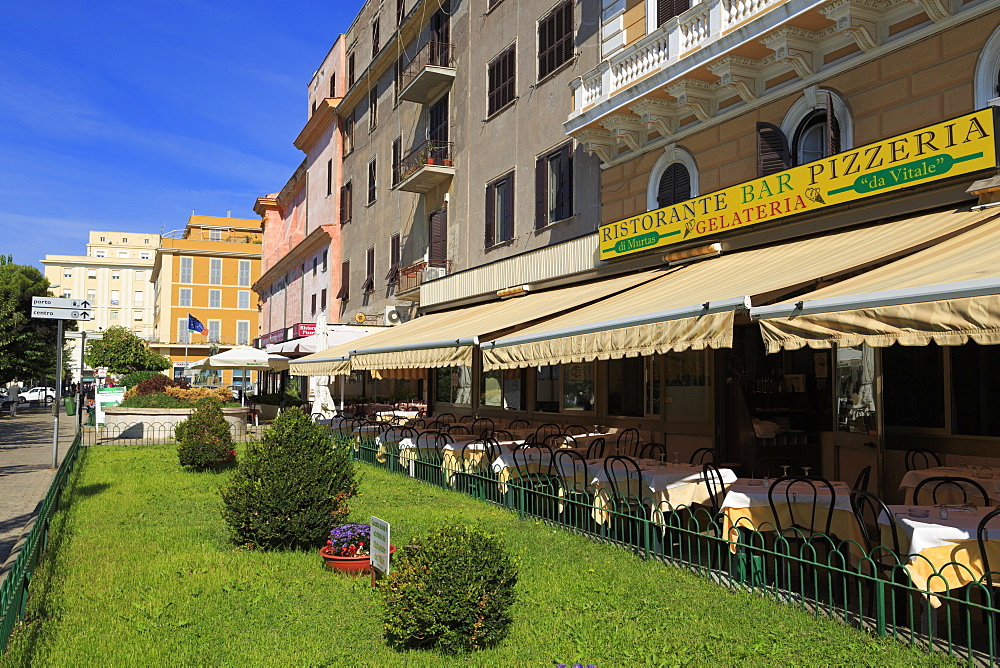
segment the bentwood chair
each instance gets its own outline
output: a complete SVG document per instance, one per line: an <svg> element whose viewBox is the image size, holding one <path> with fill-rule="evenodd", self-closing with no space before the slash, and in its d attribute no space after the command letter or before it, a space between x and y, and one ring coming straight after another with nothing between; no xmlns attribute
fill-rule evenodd
<svg viewBox="0 0 1000 668"><path fill-rule="evenodd" d="M998 619L995 613L990 611L1000 608L1000 573L993 571L990 559L990 551L987 547L987 542L1000 540L1000 523L994 523L992 538L990 532L990 523L1000 516L1000 508L991 511L981 519L977 528L977 540L980 558L984 574L980 580L987 588L989 595L989 600L983 615L989 613L991 627L996 630Z"/></svg>
<svg viewBox="0 0 1000 668"><path fill-rule="evenodd" d="M570 449L559 449L554 452L554 465L564 498L562 513L565 523L573 527L584 528L588 527L592 508L592 489L590 482L592 478L585 458L578 451Z"/></svg>
<svg viewBox="0 0 1000 668"><path fill-rule="evenodd" d="M912 501L913 505L920 505L921 493L925 488L929 488L931 505L937 505L945 502L945 498L939 499L939 493L943 492L954 497L960 496L963 504L970 503L980 508L991 506L988 494L981 484L969 478L953 476L933 476L921 480L913 489Z"/></svg>
<svg viewBox="0 0 1000 668"><path fill-rule="evenodd" d="M455 414L448 412L438 414L437 419L442 422L456 422L457 420Z"/></svg>
<svg viewBox="0 0 1000 668"><path fill-rule="evenodd" d="M509 422L508 429L525 429L530 428L531 424L528 420L524 419L514 419Z"/></svg>
<svg viewBox="0 0 1000 668"><path fill-rule="evenodd" d="M852 510L858 525L863 543L861 547L870 559L859 563L858 567L867 570L867 564L872 564L878 577L893 584L883 590L891 592L898 618L902 618L907 589L910 581L903 567L905 560L900 554L899 528L894 514L878 496L862 489L853 489L850 497ZM860 588L862 597L868 595L868 610L870 615L876 603L874 592L864 590L872 588Z"/></svg>
<svg viewBox="0 0 1000 668"><path fill-rule="evenodd" d="M942 466L939 456L933 451L922 449L911 449L906 452L904 456L904 460L906 471L918 470Z"/></svg>
<svg viewBox="0 0 1000 668"><path fill-rule="evenodd" d="M630 457L637 457L639 453L640 439L640 435L638 429L634 428L627 428L617 433L617 454L621 456Z"/></svg>
<svg viewBox="0 0 1000 668"><path fill-rule="evenodd" d="M459 424L470 424L476 421L476 417L472 415L463 415L458 419Z"/></svg>
<svg viewBox="0 0 1000 668"><path fill-rule="evenodd" d="M473 433L470 429L469 425L458 423L452 423L445 426L442 430L452 435L472 435Z"/></svg>
<svg viewBox="0 0 1000 668"><path fill-rule="evenodd" d="M662 461L666 458L666 448L664 444L652 442L642 446L638 459L650 459Z"/></svg>
<svg viewBox="0 0 1000 668"><path fill-rule="evenodd" d="M689 463L693 465L703 465L707 462L715 462L716 458L716 449L704 447L695 450L690 459Z"/></svg>
<svg viewBox="0 0 1000 668"><path fill-rule="evenodd" d="M575 439L567 433L560 433L558 434L553 434L546 437L544 444L554 451L564 448L577 448L578 446Z"/></svg>
<svg viewBox="0 0 1000 668"><path fill-rule="evenodd" d="M470 429L472 434L490 436L492 435L495 429L494 421L490 418L486 417L481 417L474 420L471 424Z"/></svg>
<svg viewBox="0 0 1000 668"><path fill-rule="evenodd" d="M867 491L871 475L872 467L870 464L861 470L856 480L852 489L857 490Z"/></svg>
<svg viewBox="0 0 1000 668"><path fill-rule="evenodd" d="M492 480L492 463L500 456L500 448L491 437L482 437L466 443L461 448L461 458L457 466L458 470L453 477L455 488L471 495L475 498L483 499L488 497L488 489L495 488L495 484Z"/></svg>
<svg viewBox="0 0 1000 668"><path fill-rule="evenodd" d="M539 426L533 435L530 439L532 442L541 444L546 442L546 440L549 436L562 433L562 426L552 423L547 423Z"/></svg>
<svg viewBox="0 0 1000 668"><path fill-rule="evenodd" d="M567 425L564 429L564 433L574 436L585 435L590 433L587 427L580 425Z"/></svg>
<svg viewBox="0 0 1000 668"><path fill-rule="evenodd" d="M598 437L591 441L587 449L586 459L590 460L603 458L605 456L606 442L604 437Z"/></svg>
<svg viewBox="0 0 1000 668"><path fill-rule="evenodd" d="M836 490L830 482L824 478L812 475L796 475L785 478L780 478L772 482L768 490L768 500L779 536L808 539L817 534L830 536L831 527L836 496ZM789 519L782 521L778 507L785 507Z"/></svg>
<svg viewBox="0 0 1000 668"><path fill-rule="evenodd" d="M553 465L553 453L550 447L542 443L527 442L516 447L513 451L512 456L518 476L516 486L520 488L524 497L523 508L526 513L548 519L555 519L557 506L556 497L558 486Z"/></svg>
<svg viewBox="0 0 1000 668"><path fill-rule="evenodd" d="M617 539L637 546L642 539L642 522L649 520L644 501L642 475L641 469L635 459L622 455L612 455L604 459L603 466L609 493L605 500L607 507L612 513L610 519L612 535Z"/></svg>
<svg viewBox="0 0 1000 668"><path fill-rule="evenodd" d="M492 438L499 443L500 442L510 442L518 440L509 431L501 429L494 429L491 434Z"/></svg>

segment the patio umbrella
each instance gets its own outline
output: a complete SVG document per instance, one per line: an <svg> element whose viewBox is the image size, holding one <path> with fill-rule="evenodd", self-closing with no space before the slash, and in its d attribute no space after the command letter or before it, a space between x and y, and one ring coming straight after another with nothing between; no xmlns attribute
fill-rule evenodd
<svg viewBox="0 0 1000 668"><path fill-rule="evenodd" d="M270 370L285 370L289 368L289 358L280 355L269 354L265 351L247 346L238 346L224 352L199 360L191 365L190 369L195 370L219 369ZM242 402L245 406L245 397L241 397Z"/></svg>

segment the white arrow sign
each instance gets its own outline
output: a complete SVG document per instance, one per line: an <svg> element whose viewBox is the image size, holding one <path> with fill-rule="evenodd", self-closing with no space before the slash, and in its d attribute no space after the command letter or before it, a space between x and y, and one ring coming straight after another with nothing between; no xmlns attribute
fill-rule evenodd
<svg viewBox="0 0 1000 668"><path fill-rule="evenodd" d="M49 309L90 309L91 303L87 300L83 299L44 297L36 297L32 297L32 307L43 307Z"/></svg>
<svg viewBox="0 0 1000 668"><path fill-rule="evenodd" d="M88 321L92 319L92 313L88 310L65 308L43 308L33 307L31 316L34 318Z"/></svg>

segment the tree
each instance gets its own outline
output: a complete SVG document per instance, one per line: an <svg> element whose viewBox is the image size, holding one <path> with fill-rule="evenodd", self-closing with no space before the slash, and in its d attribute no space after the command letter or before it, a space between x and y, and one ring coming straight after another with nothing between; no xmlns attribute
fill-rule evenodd
<svg viewBox="0 0 1000 668"><path fill-rule="evenodd" d="M0 332L0 384L5 385L16 379L25 380L41 378L51 378L54 374L56 352L57 320L31 318L31 301L34 296L49 296L49 283L39 270L31 266L14 264L10 255L0 255ZM76 321L67 321L63 324L66 330L76 330Z"/></svg>
<svg viewBox="0 0 1000 668"><path fill-rule="evenodd" d="M172 363L170 359L151 350L145 342L128 329L120 326L112 326L103 332L103 340L88 341L86 361L92 368L105 367L113 373L121 374L144 370L161 371L170 367Z"/></svg>

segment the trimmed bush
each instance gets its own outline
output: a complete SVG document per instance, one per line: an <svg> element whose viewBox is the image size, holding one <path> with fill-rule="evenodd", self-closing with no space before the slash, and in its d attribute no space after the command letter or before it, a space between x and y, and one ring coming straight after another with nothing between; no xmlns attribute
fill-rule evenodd
<svg viewBox="0 0 1000 668"><path fill-rule="evenodd" d="M178 445L178 456L181 465L201 470L220 464L233 453L233 443L229 423L224 419L219 402L212 400L206 400L199 403L189 418L175 427L175 435Z"/></svg>
<svg viewBox="0 0 1000 668"><path fill-rule="evenodd" d="M318 548L325 543L331 526L342 522L348 513L346 501L356 493L358 479L347 448L335 446L327 428L315 423L298 409L285 409L258 442L250 442L228 486L222 490L223 518L229 526L234 541L245 546L260 549L297 549Z"/></svg>
<svg viewBox="0 0 1000 668"><path fill-rule="evenodd" d="M186 388L190 386L186 379L177 379L171 378L162 374L157 374L156 376L146 379L134 387L134 395L130 388L127 394L133 396L138 395L140 396L153 394L164 393L168 387L181 387Z"/></svg>
<svg viewBox="0 0 1000 668"><path fill-rule="evenodd" d="M189 409L193 407L191 403L171 396L165 393L157 393L146 395L127 394L125 398L119 406L123 408L178 408Z"/></svg>
<svg viewBox="0 0 1000 668"><path fill-rule="evenodd" d="M431 528L425 536L413 539L419 549L397 551L390 575L380 584L385 606L384 633L387 644L396 649L429 649L444 654L458 654L494 646L506 638L512 619L508 609L514 603L517 578L516 562L507 554L501 537L458 524L450 524Z"/></svg>
<svg viewBox="0 0 1000 668"><path fill-rule="evenodd" d="M238 405L238 402L234 402L232 393L229 389L222 387L195 387L191 388L177 387L167 387L164 392L170 396L193 404L199 402L204 399L213 399L224 404L228 403Z"/></svg>
<svg viewBox="0 0 1000 668"><path fill-rule="evenodd" d="M162 372L145 370L143 371L136 371L123 376L120 382L121 384L130 390L136 387L142 382L160 376L167 378Z"/></svg>

